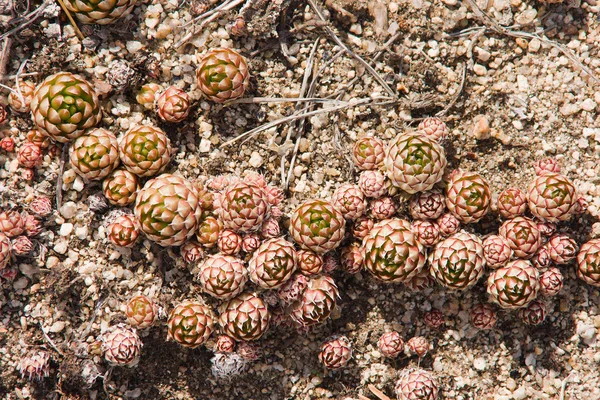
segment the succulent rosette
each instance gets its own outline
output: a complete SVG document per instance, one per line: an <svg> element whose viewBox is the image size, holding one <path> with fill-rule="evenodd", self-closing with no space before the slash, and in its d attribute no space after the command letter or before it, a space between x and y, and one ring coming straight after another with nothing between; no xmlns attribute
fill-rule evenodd
<svg viewBox="0 0 600 400"><path fill-rule="evenodd" d="M257 285L265 289L273 289L278 288L284 284L292 275L295 271L298 265L298 257L293 244L283 238L279 237L270 239L262 243L254 253L248 265L248 269L251 280Z"/></svg>
<svg viewBox="0 0 600 400"><path fill-rule="evenodd" d="M446 205L449 211L459 220L463 223L474 223L480 221L490 208L491 196L489 184L477 173L458 170L453 172L446 187Z"/></svg>
<svg viewBox="0 0 600 400"><path fill-rule="evenodd" d="M118 20L130 14L136 3L136 0L66 0L65 4L68 10L73 13L78 20L85 24L95 24L104 25L111 24Z"/></svg>
<svg viewBox="0 0 600 400"><path fill-rule="evenodd" d="M209 307L198 301L186 300L179 304L170 312L167 323L167 329L168 339L173 340L185 347L195 348L206 342L214 331L214 326L215 318L212 311Z"/></svg>
<svg viewBox="0 0 600 400"><path fill-rule="evenodd" d="M239 53L231 49L223 48L219 48L210 51L203 57L197 69L196 74L199 88L207 98L218 103L222 103L229 100L235 100L243 95L249 84L250 76L247 63L244 57Z"/></svg>
<svg viewBox="0 0 600 400"><path fill-rule="evenodd" d="M190 99L188 94L180 88L173 86L171 86L159 95L156 101L158 116L164 121L172 123L178 123L183 121L188 116L190 109Z"/></svg>
<svg viewBox="0 0 600 400"><path fill-rule="evenodd" d="M119 152L117 139L113 133L103 128L97 128L91 130L80 136L71 143L70 148L70 162L75 171L86 180L96 180L103 179L113 171L119 164Z"/></svg>
<svg viewBox="0 0 600 400"><path fill-rule="evenodd" d="M102 112L98 98L93 86L81 76L66 72L61 72L48 77L36 87L30 107L32 112L33 120L39 131L58 142L65 143L83 134L85 130L95 127L101 120Z"/></svg>
<svg viewBox="0 0 600 400"><path fill-rule="evenodd" d="M527 209L527 198L524 192L517 188L511 187L501 192L497 199L497 208L502 217L507 218L513 218L522 215Z"/></svg>
<svg viewBox="0 0 600 400"><path fill-rule="evenodd" d="M364 137L357 140L354 145L351 155L354 163L357 168L361 170L373 170L382 165L385 155L385 150L384 143L381 139L374 137Z"/></svg>
<svg viewBox="0 0 600 400"><path fill-rule="evenodd" d="M265 333L269 326L270 314L266 305L261 298L252 293L244 292L220 306L220 312L219 323L224 333L239 341L250 341L259 339Z"/></svg>
<svg viewBox="0 0 600 400"><path fill-rule="evenodd" d="M504 222L499 229L499 235L507 239L509 245L514 252L515 256L522 258L531 258L542 244L542 238L535 222L528 218L524 217L516 217L512 219Z"/></svg>
<svg viewBox="0 0 600 400"><path fill-rule="evenodd" d="M228 300L240 294L244 288L248 279L248 272L242 261L236 257L219 254L207 257L200 268L199 279L201 285L204 291L215 298L223 300Z"/></svg>
<svg viewBox="0 0 600 400"><path fill-rule="evenodd" d="M505 265L509 261L513 254L513 252L507 239L498 235L490 235L484 239L483 244L484 255L488 268L492 269L496 269Z"/></svg>
<svg viewBox="0 0 600 400"><path fill-rule="evenodd" d="M291 317L298 323L303 326L310 326L323 323L328 319L336 304L336 300L339 296L339 292L335 283L331 277L324 275L309 279L307 284L299 298L292 306L291 313Z"/></svg>
<svg viewBox="0 0 600 400"><path fill-rule="evenodd" d="M420 369L408 369L401 372L400 376L395 386L395 390L398 400L437 400L439 391L437 382L434 376L430 372Z"/></svg>
<svg viewBox="0 0 600 400"><path fill-rule="evenodd" d="M157 94L160 90L161 87L155 83L147 83L141 87L136 96L137 102L145 108L149 110L153 108L155 103Z"/></svg>
<svg viewBox="0 0 600 400"><path fill-rule="evenodd" d="M493 329L497 322L497 313L491 305L487 304L476 304L470 311L470 318L473 325L477 328L481 330L486 330Z"/></svg>
<svg viewBox="0 0 600 400"><path fill-rule="evenodd" d="M357 243L352 243L341 249L340 255L340 262L342 269L346 272L351 274L355 274L359 272L362 268L364 263L364 257L363 250L361 245Z"/></svg>
<svg viewBox="0 0 600 400"><path fill-rule="evenodd" d="M338 247L344 237L345 231L345 221L342 213L335 208L331 203L323 200L309 200L298 207L293 213L290 219L289 233L292 238L302 249L314 251L319 254L325 253Z"/></svg>
<svg viewBox="0 0 600 400"><path fill-rule="evenodd" d="M269 214L270 208L264 189L256 185L240 181L228 185L219 197L217 212L224 227L231 230L242 233L251 232L259 230Z"/></svg>
<svg viewBox="0 0 600 400"><path fill-rule="evenodd" d="M19 212L15 209L11 209L11 210L0 212L0 231L10 238L16 237L22 234L25 230L25 220Z"/></svg>
<svg viewBox="0 0 600 400"><path fill-rule="evenodd" d="M353 184L343 184L335 190L332 196L331 203L337 210L341 212L345 219L354 220L360 217L365 213L366 205L365 196L358 186Z"/></svg>
<svg viewBox="0 0 600 400"><path fill-rule="evenodd" d="M592 239L582 245L577 256L577 276L586 283L595 286L600 287L600 239Z"/></svg>
<svg viewBox="0 0 600 400"><path fill-rule="evenodd" d="M223 229L222 223L216 218L211 216L206 216L208 217L203 218L199 225L198 229L196 233L196 237L199 243L208 248L215 247L213 246L217 245L219 234Z"/></svg>
<svg viewBox="0 0 600 400"><path fill-rule="evenodd" d="M482 242L476 235L462 231L445 239L436 245L429 257L429 261L431 269L431 273L438 283L450 289L459 290L464 290L474 285L483 275L486 263L484 256L484 250Z"/></svg>
<svg viewBox="0 0 600 400"><path fill-rule="evenodd" d="M487 291L490 297L490 300L504 308L509 309L518 309L526 306L537 297L540 287L538 270L526 260L516 260L510 262L504 267L495 270L489 275L487 283Z"/></svg>
<svg viewBox="0 0 600 400"><path fill-rule="evenodd" d="M144 329L148 328L154 324L158 317L158 306L153 300L143 295L136 295L127 302L125 313L129 324L134 327L140 329Z"/></svg>
<svg viewBox="0 0 600 400"><path fill-rule="evenodd" d="M134 174L124 169L116 169L105 178L102 183L103 193L106 198L111 204L121 206L126 206L133 203L140 188L138 177Z"/></svg>
<svg viewBox="0 0 600 400"><path fill-rule="evenodd" d="M322 256L314 252L307 250L297 250L298 262L298 267L301 273L307 276L318 275L323 271L324 261Z"/></svg>
<svg viewBox="0 0 600 400"><path fill-rule="evenodd" d="M578 197L576 189L570 179L563 175L556 173L549 172L537 177L529 184L527 196L529 209L535 217L552 222L567 221L574 215L577 210L577 205Z"/></svg>
<svg viewBox="0 0 600 400"><path fill-rule="evenodd" d="M140 177L149 177L157 174L164 169L171 159L172 151L170 140L164 132L159 128L151 126L134 126L128 130L119 142L119 153L121 161L126 169Z"/></svg>
<svg viewBox="0 0 600 400"><path fill-rule="evenodd" d="M560 270L555 267L551 267L542 273L540 277L540 286L541 294L548 296L554 296L558 294L561 290L563 286L564 281L564 277Z"/></svg>
<svg viewBox="0 0 600 400"><path fill-rule="evenodd" d="M444 150L439 143L421 133L415 132L409 132L397 136L388 146L384 162L386 173L393 185L411 194L424 191L431 190L435 184L441 180L447 163Z"/></svg>
<svg viewBox="0 0 600 400"><path fill-rule="evenodd" d="M420 122L418 126L418 130L422 132L427 136L439 142L444 141L447 137L449 133L449 130L445 123L440 119L436 117L429 117L424 119Z"/></svg>
<svg viewBox="0 0 600 400"><path fill-rule="evenodd" d="M371 198L377 198L382 196L387 193L388 189L387 184L389 183L381 172L377 170L367 170L361 172L359 176L358 185L359 187L366 197Z"/></svg>
<svg viewBox="0 0 600 400"><path fill-rule="evenodd" d="M558 265L567 264L577 256L578 246L575 240L566 235L562 234L557 234L559 235L552 236L546 244L548 249L550 258Z"/></svg>
<svg viewBox="0 0 600 400"><path fill-rule="evenodd" d="M140 229L140 225L137 219L132 215L127 214L117 217L108 227L108 238L115 245L123 247L132 247L139 236Z"/></svg>
<svg viewBox="0 0 600 400"><path fill-rule="evenodd" d="M395 358L402 354L404 350L404 342L400 334L394 331L384 333L379 339L378 342L378 346L379 350L384 357L391 358Z"/></svg>
<svg viewBox="0 0 600 400"><path fill-rule="evenodd" d="M200 223L202 211L199 204L196 188L190 182L178 176L169 174L164 174L147 182L144 187L137 195L135 206L135 215L141 225L141 229L147 237L162 246L179 246L194 234Z"/></svg>
<svg viewBox="0 0 600 400"><path fill-rule="evenodd" d="M434 189L430 191L415 194L411 198L409 204L409 211L413 219L422 220L433 219L437 219L445 212L446 202L444 195L439 191Z"/></svg>
<svg viewBox="0 0 600 400"><path fill-rule="evenodd" d="M349 361L352 357L352 349L351 344L348 338L344 336L341 336L330 339L321 346L321 350L319 354L319 360L327 369L338 369L346 366Z"/></svg>
<svg viewBox="0 0 600 400"><path fill-rule="evenodd" d="M367 236L363 241L364 255L364 267L376 278L385 282L406 282L418 274L425 266L425 251L423 246L417 239L409 222L405 220L395 218L376 223Z"/></svg>
<svg viewBox="0 0 600 400"><path fill-rule="evenodd" d="M518 316L525 324L530 325L537 325L541 324L544 320L547 313L545 304L539 300L534 300L526 306L518 310Z"/></svg>
<svg viewBox="0 0 600 400"><path fill-rule="evenodd" d="M120 366L133 367L138 363L141 351L142 343L135 329L124 324L118 324L102 335L102 343L101 347L105 358L108 363L113 366Z"/></svg>
<svg viewBox="0 0 600 400"><path fill-rule="evenodd" d="M22 113L26 113L30 111L30 106L33 96L35 89L35 84L30 81L20 81L18 87L15 86L15 90L10 93L8 97L8 102L12 110L16 112Z"/></svg>

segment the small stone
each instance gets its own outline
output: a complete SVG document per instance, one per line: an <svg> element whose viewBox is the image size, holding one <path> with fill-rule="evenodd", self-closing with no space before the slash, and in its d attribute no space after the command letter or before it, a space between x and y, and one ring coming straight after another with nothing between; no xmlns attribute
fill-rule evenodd
<svg viewBox="0 0 600 400"><path fill-rule="evenodd" d="M523 75L518 75L517 78L517 84L520 91L525 92L529 89L529 84L527 78Z"/></svg>
<svg viewBox="0 0 600 400"><path fill-rule="evenodd" d="M490 138L490 129L488 119L484 116L480 116L475 118L477 118L472 130L472 135L475 139L480 140L484 140Z"/></svg>
<svg viewBox="0 0 600 400"><path fill-rule="evenodd" d="M529 42L528 48L529 52L536 53L540 50L541 46L541 42L539 39L535 38Z"/></svg>
<svg viewBox="0 0 600 400"><path fill-rule="evenodd" d="M473 67L473 71L476 72L474 73L480 76L484 76L487 74L487 70L485 66L479 64L475 64Z"/></svg>
<svg viewBox="0 0 600 400"><path fill-rule="evenodd" d="M537 16L537 10L533 9L528 9L523 12L516 17L515 19L518 24L522 24L525 25L531 23Z"/></svg>
<svg viewBox="0 0 600 400"><path fill-rule="evenodd" d="M66 203L60 208L60 212L63 217L67 219L70 219L74 217L77 210L77 208L76 203L75 203L71 201Z"/></svg>
<svg viewBox="0 0 600 400"><path fill-rule="evenodd" d="M588 98L581 103L581 108L586 111L593 111L596 109L597 105L592 99Z"/></svg>
<svg viewBox="0 0 600 400"><path fill-rule="evenodd" d="M67 242L66 240L62 240L55 244L54 248L53 248L56 253L63 255L66 253L67 249Z"/></svg>
<svg viewBox="0 0 600 400"><path fill-rule="evenodd" d="M70 235L73 230L73 224L69 223L65 223L63 224L62 224L59 231L59 235L65 237Z"/></svg>
<svg viewBox="0 0 600 400"><path fill-rule="evenodd" d="M28 280L26 277L21 277L13 283L13 288L16 290L20 290L25 288L26 287L27 287L29 281Z"/></svg>
<svg viewBox="0 0 600 400"><path fill-rule="evenodd" d="M202 153L206 153L210 152L211 146L211 141L205 138L202 138L199 145L199 151Z"/></svg>
<svg viewBox="0 0 600 400"><path fill-rule="evenodd" d="M142 49L143 47L142 43L138 41L129 41L126 43L126 47L129 53L135 53Z"/></svg>
<svg viewBox="0 0 600 400"><path fill-rule="evenodd" d="M479 371L483 371L487 369L487 363L485 359L481 357L480 357L473 359L473 365L475 369Z"/></svg>
<svg viewBox="0 0 600 400"><path fill-rule="evenodd" d="M580 111L580 107L576 104L569 103L565 103L560 108L560 113L565 116L570 116Z"/></svg>
<svg viewBox="0 0 600 400"><path fill-rule="evenodd" d="M491 54L490 52L484 49L478 47L476 48L477 56L477 57L480 61L485 62L489 61Z"/></svg>
<svg viewBox="0 0 600 400"><path fill-rule="evenodd" d="M65 322L63 321L56 321L49 329L50 332L55 333L61 332L64 328L65 326Z"/></svg>
<svg viewBox="0 0 600 400"><path fill-rule="evenodd" d="M80 178L82 177L77 176L74 181L72 187L74 191L80 192L82 191L84 187L84 183L83 179Z"/></svg>
<svg viewBox="0 0 600 400"><path fill-rule="evenodd" d="M576 332L579 337L587 344L591 344L594 340L595 339L596 331L595 327L593 325L589 325L583 322L584 321L579 321L576 328Z"/></svg>
<svg viewBox="0 0 600 400"><path fill-rule="evenodd" d="M257 152L255 151L253 152L252 152L251 156L248 162L252 167L256 168L260 167L263 163L263 159L261 155Z"/></svg>
<svg viewBox="0 0 600 400"><path fill-rule="evenodd" d="M77 239L83 240L86 238L87 238L88 233L88 229L87 225L82 225L84 226L78 226L75 230L75 235L79 238Z"/></svg>

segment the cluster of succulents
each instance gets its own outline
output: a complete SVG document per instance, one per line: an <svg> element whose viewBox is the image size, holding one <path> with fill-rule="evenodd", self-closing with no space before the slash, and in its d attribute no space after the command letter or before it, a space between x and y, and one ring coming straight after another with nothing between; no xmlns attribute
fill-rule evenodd
<svg viewBox="0 0 600 400"><path fill-rule="evenodd" d="M166 319L167 339L192 349L204 345L214 350L213 375L229 376L243 372L248 363L261 357L260 345L255 344L272 328L292 328L302 331L326 322L332 316L340 296L333 274L366 272L381 283L401 283L413 291L437 285L459 292L485 281L489 302L515 313L526 325L540 325L547 315L547 299L560 293L565 278L558 267L576 260L578 277L589 284L600 287L600 239L592 239L580 246L555 225L585 211L585 202L554 160L542 160L534 165L536 175L525 191L513 186L501 192L494 203L490 184L477 171L448 171L444 143L450 131L439 118L426 118L416 130L400 133L388 143L374 136L357 139L351 156L359 173L356 182L345 182L335 189L330 199L306 199L290 213L286 231L281 224L283 192L254 172L245 177L221 176L195 181L166 172L175 151L167 134L156 125L133 126L119 137L101 126L102 108L94 86L82 76L63 71L45 78L38 86L25 80L8 99L14 113L31 113L35 127L18 149L17 160L29 173L42 163L44 149L52 149L51 141L68 145L70 166L85 181L102 181L102 194L112 206L123 207L106 228L107 239L117 247L134 247L141 235L159 246L178 247L182 260L199 268L194 280L206 298L196 294L173 305ZM108 365L132 367L138 363L143 345L138 331L151 328L159 319L160 307L154 299L139 294L123 305L127 323L114 325L100 335L101 349ZM249 67L243 56L232 49L212 49L200 60L196 73L199 88L207 99L221 104L242 97L249 85ZM34 249L30 237L41 233L41 219L53 212L49 198L41 197L31 203L26 213L12 209L0 211L0 271L6 269L13 256L25 256ZM181 123L191 114L191 97L179 87L147 83L141 87L135 99L146 109L154 109L161 122ZM131 0L79 1L67 0L65 5L84 23L109 24L130 13L136 2ZM421 369L403 371L395 387L398 399L437 398L439 388L432 374ZM431 350L428 339L419 335L405 342L397 331L382 334L377 344L382 355L393 359L404 353L422 358ZM327 369L344 368L352 358L352 344L346 336L334 336L323 344L317 357ZM498 319L496 307L483 302L470 309L471 324L480 330L493 329ZM22 360L21 372L30 377L47 376L48 354L41 352ZM497 233L482 237L461 228L492 217L492 210L504 220ZM441 310L431 310L422 317L426 325L436 330L445 323ZM1 150L14 152L15 142L7 136L0 141ZM0 105L0 122L6 117Z"/></svg>
<svg viewBox="0 0 600 400"><path fill-rule="evenodd" d="M43 223L43 219L52 213L52 203L48 197L41 195L32 201L26 209L21 210L14 208L4 210L0 209L0 276L10 279L16 277L16 265L12 266L11 259L14 257L21 257L30 255L35 248L34 242L34 238L42 232Z"/></svg>

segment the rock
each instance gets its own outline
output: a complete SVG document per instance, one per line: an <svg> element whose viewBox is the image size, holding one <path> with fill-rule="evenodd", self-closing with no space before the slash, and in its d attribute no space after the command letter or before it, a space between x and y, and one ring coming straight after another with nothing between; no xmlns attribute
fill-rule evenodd
<svg viewBox="0 0 600 400"><path fill-rule="evenodd" d="M77 209L76 203L75 203L71 201L64 204L63 205L60 209L60 213L64 218L69 219L73 218L75 216Z"/></svg>
<svg viewBox="0 0 600 400"><path fill-rule="evenodd" d="M64 328L65 326L65 322L63 321L56 321L49 329L50 332L55 333L61 332Z"/></svg>
<svg viewBox="0 0 600 400"><path fill-rule="evenodd" d="M581 108L586 111L593 111L596 109L597 105L592 99L588 98L581 103Z"/></svg>
<svg viewBox="0 0 600 400"><path fill-rule="evenodd" d="M487 363L485 359L481 357L480 357L473 359L473 365L475 369L479 371L483 371L487 369Z"/></svg>
<svg viewBox="0 0 600 400"><path fill-rule="evenodd" d="M253 152L252 152L251 156L248 162L252 167L256 168L260 167L263 163L263 159L261 155L257 152L255 151Z"/></svg>
<svg viewBox="0 0 600 400"><path fill-rule="evenodd" d="M484 116L476 117L476 121L471 132L473 137L478 140L487 140L490 136L490 129L488 119Z"/></svg>
<svg viewBox="0 0 600 400"><path fill-rule="evenodd" d="M593 325L589 325L583 322L584 321L579 321L577 324L576 331L577 335L582 339L584 343L589 344L590 344L594 341L596 333L596 329Z"/></svg>
<svg viewBox="0 0 600 400"><path fill-rule="evenodd" d="M565 103L560 108L560 113L564 116L570 116L580 111L580 109L579 105L570 103Z"/></svg>
<svg viewBox="0 0 600 400"><path fill-rule="evenodd" d="M129 41L126 43L126 47L129 53L135 53L142 49L143 47L142 43L138 41Z"/></svg>
<svg viewBox="0 0 600 400"><path fill-rule="evenodd" d="M73 230L73 224L69 223L65 223L63 224L62 224L59 231L59 235L65 237L70 235Z"/></svg>

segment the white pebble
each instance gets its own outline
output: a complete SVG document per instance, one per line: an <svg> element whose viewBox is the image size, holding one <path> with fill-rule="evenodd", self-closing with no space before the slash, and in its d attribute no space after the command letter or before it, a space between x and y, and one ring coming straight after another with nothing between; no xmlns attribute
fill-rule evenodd
<svg viewBox="0 0 600 400"><path fill-rule="evenodd" d="M67 244L66 240L62 240L57 243L56 244L53 249L56 253L61 254L65 254L67 250Z"/></svg>
<svg viewBox="0 0 600 400"><path fill-rule="evenodd" d="M129 53L135 53L142 49L143 46L141 42L137 41L128 41L126 45L127 49Z"/></svg>
<svg viewBox="0 0 600 400"><path fill-rule="evenodd" d="M211 147L211 143L208 139L204 138L202 138L199 145L199 151L202 153L206 153L210 152Z"/></svg>
<svg viewBox="0 0 600 400"><path fill-rule="evenodd" d="M82 240L86 238L87 238L88 233L88 229L87 225L83 225L85 226L80 226L75 229L75 233L78 238L78 239Z"/></svg>
<svg viewBox="0 0 600 400"><path fill-rule="evenodd" d="M63 321L56 321L49 329L50 332L55 333L61 332L64 328L65 326L65 322Z"/></svg>
<svg viewBox="0 0 600 400"><path fill-rule="evenodd" d="M59 235L65 237L70 235L73 230L73 224L69 223L65 223L63 224L62 224L59 231Z"/></svg>
<svg viewBox="0 0 600 400"><path fill-rule="evenodd" d="M250 160L249 158L249 163L252 167L256 168L260 167L263 163L263 159L261 155L258 152L254 151L251 155Z"/></svg>
<svg viewBox="0 0 600 400"><path fill-rule="evenodd" d="M595 337L596 331L595 327L591 325L588 325L582 321L579 321L577 325L576 331L578 336L580 336L583 341L587 344L591 344L593 341Z"/></svg>
<svg viewBox="0 0 600 400"><path fill-rule="evenodd" d="M481 357L480 357L473 359L473 364L474 368L480 371L483 371L487 369L487 363L485 359Z"/></svg>
<svg viewBox="0 0 600 400"><path fill-rule="evenodd" d="M72 187L74 191L81 192L82 189L83 191L84 186L84 182L81 177L77 176L75 179L75 180Z"/></svg>
<svg viewBox="0 0 600 400"><path fill-rule="evenodd" d="M67 219L73 218L75 214L77 209L76 205L77 204L71 201L66 203L61 207L60 212L63 217Z"/></svg>

